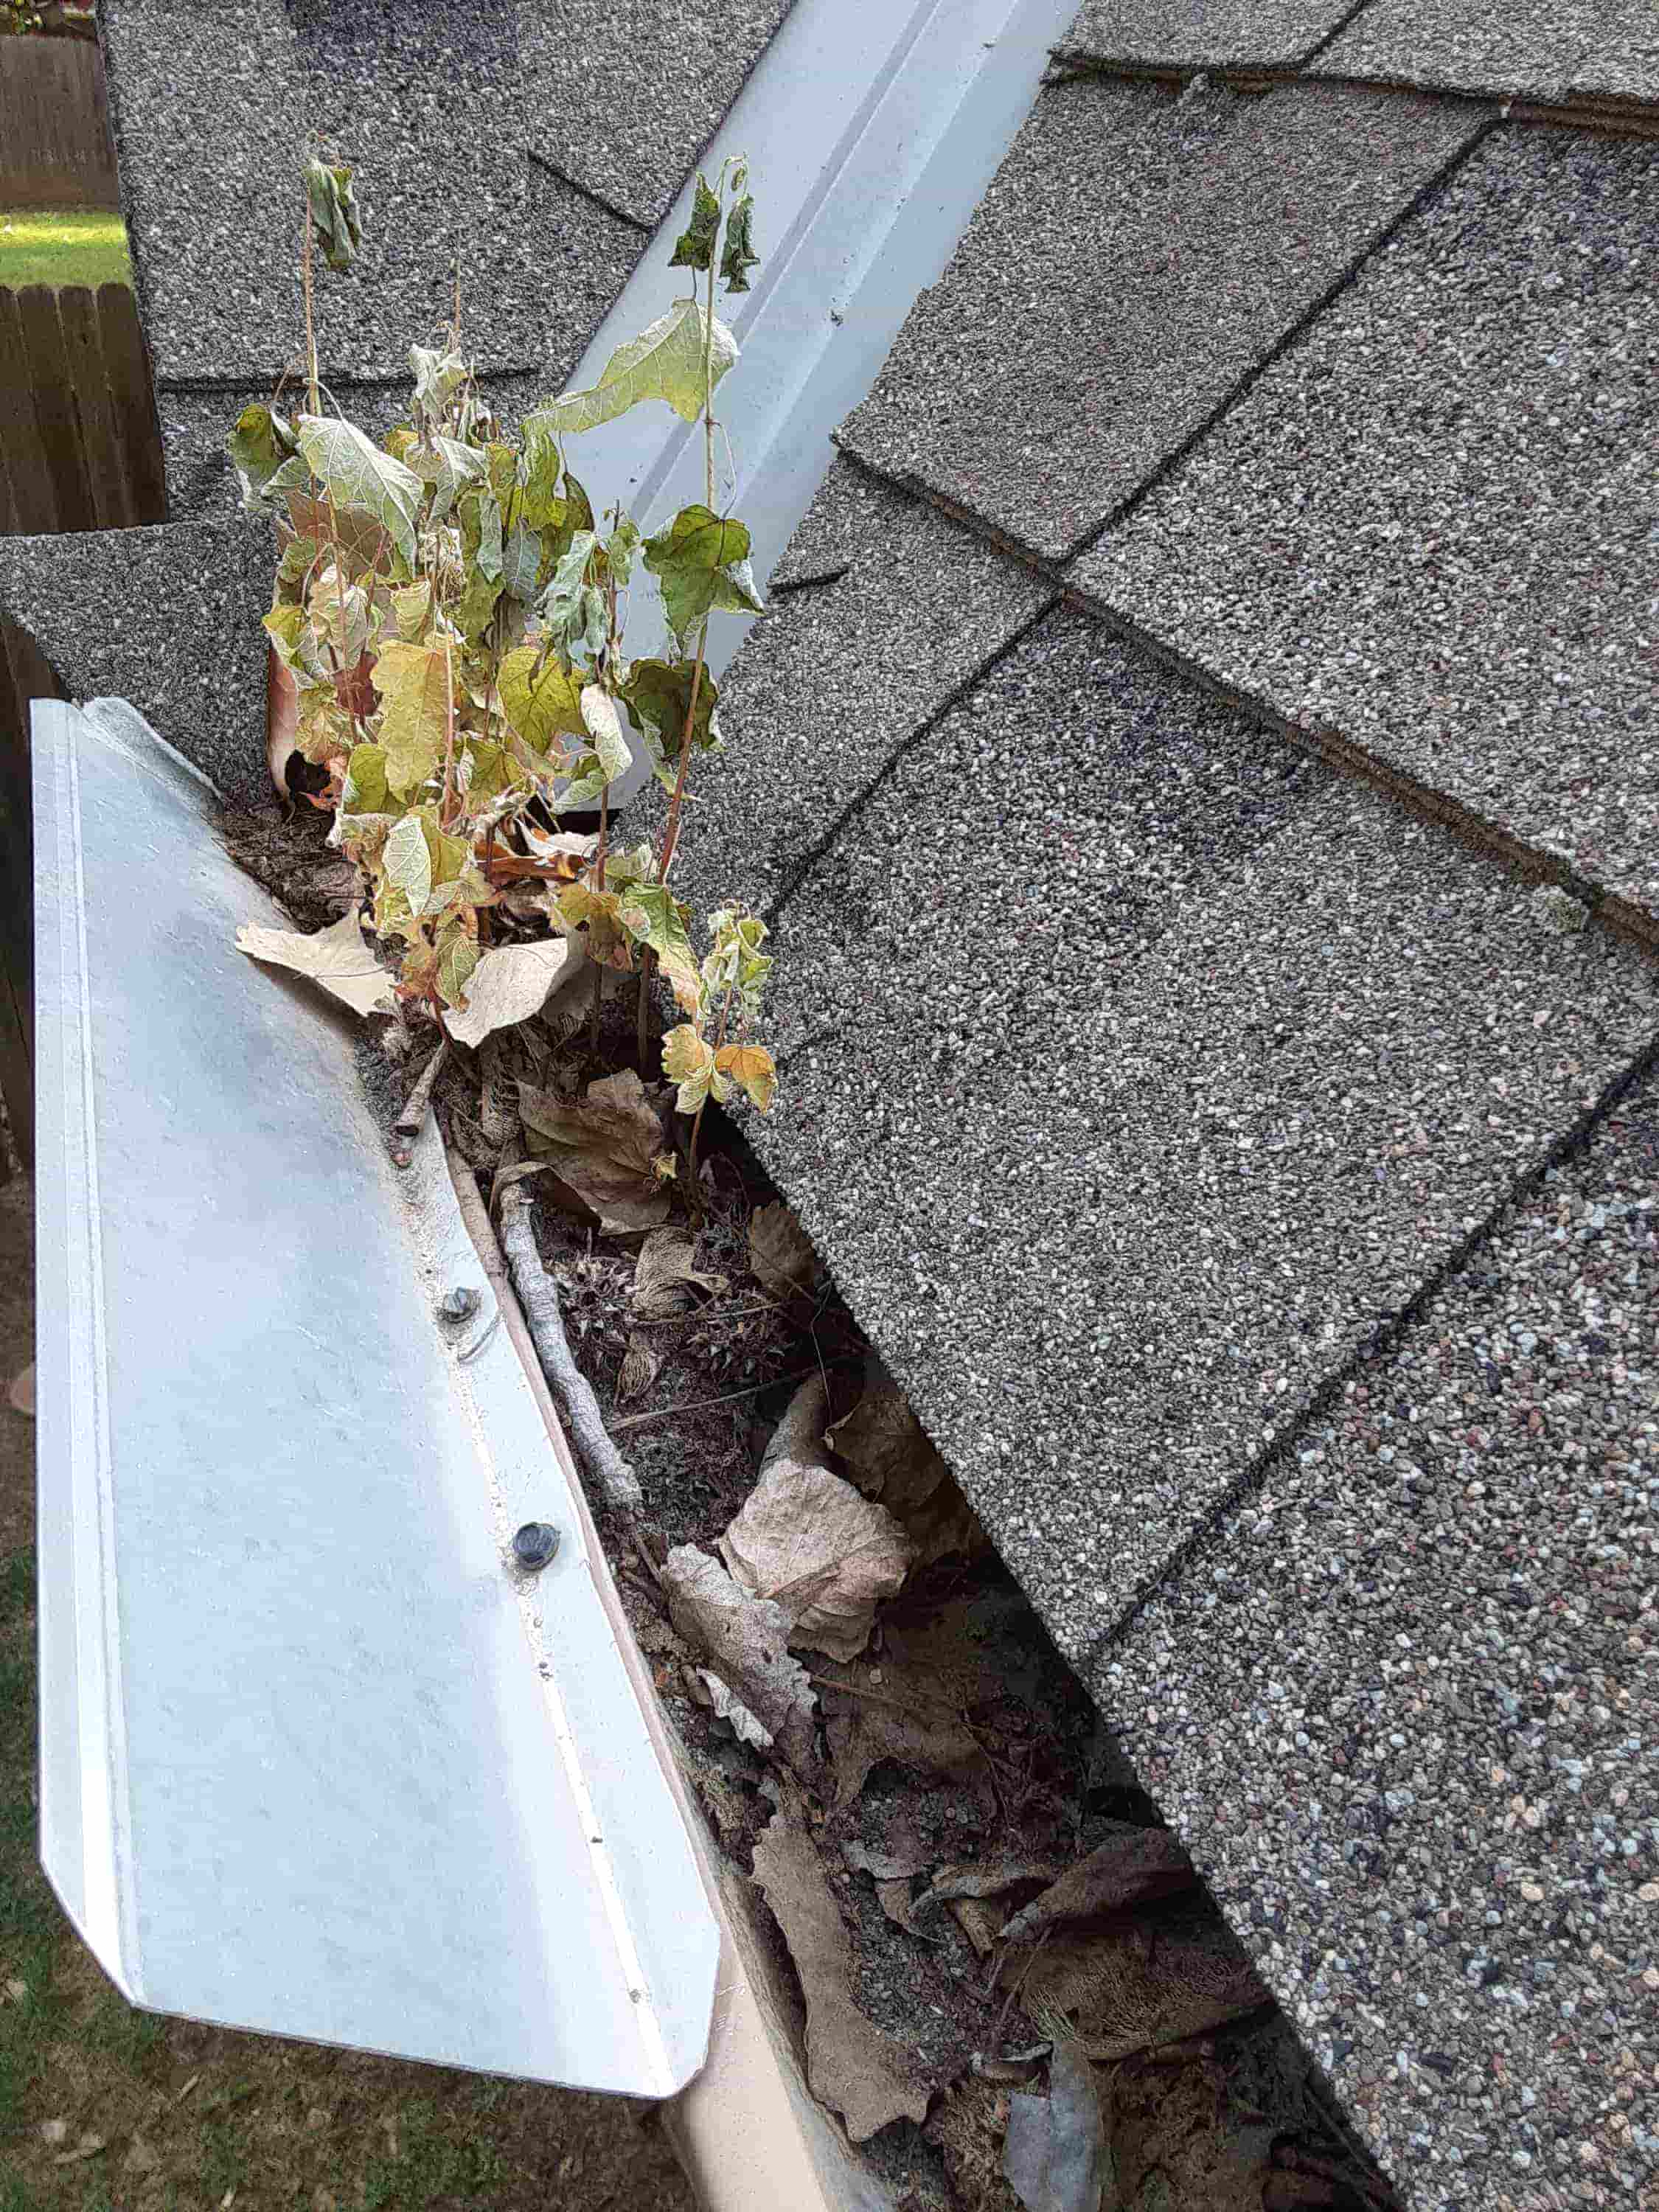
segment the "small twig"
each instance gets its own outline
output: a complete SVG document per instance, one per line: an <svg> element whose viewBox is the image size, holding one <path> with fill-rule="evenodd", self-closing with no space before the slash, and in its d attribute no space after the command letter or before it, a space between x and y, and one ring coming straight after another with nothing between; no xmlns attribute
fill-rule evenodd
<svg viewBox="0 0 1659 2212"><path fill-rule="evenodd" d="M618 1452L606 1428L592 1388L576 1365L567 1340L556 1286L546 1273L531 1228L531 1200L520 1184L502 1192L501 1241L543 1370L563 1407L576 1448L609 1506L635 1512L643 1505L643 1494L635 1471Z"/></svg>
<svg viewBox="0 0 1659 2212"><path fill-rule="evenodd" d="M806 1379L814 1370L804 1369L796 1374L775 1378L735 1392L682 1406L670 1406L627 1417L611 1424L612 1431L619 1431L654 1419L664 1419L733 1402L757 1395L774 1388Z"/></svg>
<svg viewBox="0 0 1659 2212"><path fill-rule="evenodd" d="M429 1108L434 1085L449 1052L449 1040L444 1035L413 1086L392 1131L392 1157L397 1165L405 1168L412 1157L412 1146L419 1135Z"/></svg>

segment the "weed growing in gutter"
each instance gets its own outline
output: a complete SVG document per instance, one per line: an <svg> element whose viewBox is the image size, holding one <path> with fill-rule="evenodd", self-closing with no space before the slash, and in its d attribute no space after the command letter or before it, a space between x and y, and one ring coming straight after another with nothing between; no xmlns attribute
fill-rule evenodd
<svg viewBox="0 0 1659 2212"><path fill-rule="evenodd" d="M740 1090L764 1109L776 1088L773 1060L752 1037L769 961L759 919L732 908L708 918L706 955L694 947L691 910L670 889L692 755L721 744L706 644L712 615L763 611L750 568L750 532L717 505L714 392L738 352L715 310L715 289L748 290L753 204L741 161L697 183L693 214L671 260L690 273L690 294L612 356L593 387L540 402L512 441L488 410L462 347L459 313L440 345L412 347L411 415L380 445L325 405L316 343L315 261L349 267L362 237L349 168L308 160L301 253L307 329L305 410L289 417L260 404L244 410L228 441L247 506L275 515L281 555L266 630L298 693L294 747L327 779L311 802L334 812L332 839L362 870L374 933L402 947L388 989L406 1012L468 1046L536 1012L573 960L592 960L593 1043L605 970L637 975L640 1069L651 1054L652 979L659 970L684 1018L661 1042L662 1066L696 1133L704 1104ZM647 538L619 503L598 510L568 463L565 441L653 401L704 428L705 497ZM295 959L365 1012L390 1005L354 917ZM618 848L611 839L611 795L638 744L669 797L660 839ZM670 642L658 655L630 660L623 647L629 587L638 562L659 579ZM562 829L561 813L598 806L598 833Z"/></svg>

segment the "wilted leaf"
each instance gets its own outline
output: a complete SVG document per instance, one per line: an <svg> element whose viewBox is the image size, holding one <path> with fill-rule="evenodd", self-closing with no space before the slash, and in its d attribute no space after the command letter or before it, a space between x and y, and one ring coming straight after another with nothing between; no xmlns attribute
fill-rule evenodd
<svg viewBox="0 0 1659 2212"><path fill-rule="evenodd" d="M625 1231L657 1227L667 1218L671 1200L662 1191L654 1161L665 1148L661 1119L635 1073L627 1071L589 1083L584 1101L571 1103L528 1085L520 1085L520 1110L533 1150L547 1159L562 1183L599 1217L603 1226Z"/></svg>
<svg viewBox="0 0 1659 2212"><path fill-rule="evenodd" d="M587 431L614 419L644 400L663 399L687 422L696 422L703 410L705 393L705 337L709 338L708 389L712 390L735 363L739 351L730 331L714 317L709 331L696 299L685 298L613 354L595 387L546 402L526 422L526 431L533 425L559 435Z"/></svg>
<svg viewBox="0 0 1659 2212"><path fill-rule="evenodd" d="M433 490L431 520L435 523L446 520L464 488L483 478L487 464L483 453L455 440L434 434L428 443L410 446L404 464Z"/></svg>
<svg viewBox="0 0 1659 2212"><path fill-rule="evenodd" d="M581 690L579 702L580 712L608 783L624 774L631 763L632 756L624 736L615 701L601 685L590 684Z"/></svg>
<svg viewBox="0 0 1659 2212"><path fill-rule="evenodd" d="M694 504L677 514L668 529L643 542L645 565L659 578L666 617L676 635L686 636L711 609L757 614L764 611L748 568L751 538L745 526L735 520L719 517L705 505Z"/></svg>
<svg viewBox="0 0 1659 2212"><path fill-rule="evenodd" d="M851 2139L861 2142L901 2116L919 2122L927 2116L931 2085L910 2049L875 2026L854 2001L854 1961L840 1911L810 1835L779 1812L754 1846L754 1876L783 1932L806 1997L807 2079L815 2096L842 2114Z"/></svg>
<svg viewBox="0 0 1659 2212"><path fill-rule="evenodd" d="M389 789L400 798L418 789L435 771L443 750L449 723L451 696L451 661L446 647L416 645L399 639L383 645L373 668L373 682L383 702L380 733Z"/></svg>
<svg viewBox="0 0 1659 2212"><path fill-rule="evenodd" d="M738 1741L761 1751L772 1748L774 1739L771 1733L713 1671L699 1668L696 1674L709 1692L711 1705L716 1717L728 1721Z"/></svg>
<svg viewBox="0 0 1659 2212"><path fill-rule="evenodd" d="M362 938L359 908L356 906L325 930L310 935L249 924L238 929L237 947L255 959L279 965L310 977L360 1015L396 1012L390 978Z"/></svg>
<svg viewBox="0 0 1659 2212"><path fill-rule="evenodd" d="M428 349L416 344L410 347L409 359L414 379L413 401L417 409L434 418L441 415L454 394L467 382L469 372L465 358L452 349Z"/></svg>
<svg viewBox="0 0 1659 2212"><path fill-rule="evenodd" d="M355 425L337 418L301 416L296 423L296 439L314 477L333 495L334 500L367 511L388 534L406 563L414 566L416 530L426 491L418 475L383 452Z"/></svg>
<svg viewBox="0 0 1659 2212"><path fill-rule="evenodd" d="M696 1238L687 1231L663 1230L647 1237L641 1248L630 1294L634 1311L642 1319L664 1319L686 1310L692 1302L687 1286L694 1286L717 1295L729 1288L726 1277L700 1273L695 1264Z"/></svg>
<svg viewBox="0 0 1659 2212"><path fill-rule="evenodd" d="M776 1607L754 1600L739 1589L719 1563L691 1545L671 1550L659 1572L672 1622L678 1632L710 1662L770 1734L786 1762L805 1780L816 1777L815 1700L805 1668L787 1653L786 1623Z"/></svg>
<svg viewBox="0 0 1659 2212"><path fill-rule="evenodd" d="M884 1611L880 1664L862 1658L835 1671L835 1680L864 1694L842 1696L826 1685L823 1703L839 1804L857 1796L872 1768L890 1759L921 1775L961 1778L981 1787L988 1771L983 1751L966 1716L1000 1699L1006 1693L1006 1634L1001 1613L976 1599L920 1602L906 1597Z"/></svg>
<svg viewBox="0 0 1659 2212"><path fill-rule="evenodd" d="M361 244L361 221L352 187L352 170L348 167L331 167L313 158L307 161L305 174L310 216L316 244L331 269L341 272L349 266Z"/></svg>
<svg viewBox="0 0 1659 2212"><path fill-rule="evenodd" d="M720 1549L736 1580L752 1595L777 1602L789 1619L791 1645L820 1650L843 1662L856 1656L868 1641L877 1607L900 1589L914 1555L903 1531L884 1508L866 1498L816 1457L769 1452L755 1488L720 1540ZM805 1391L823 1391L816 1378Z"/></svg>
<svg viewBox="0 0 1659 2212"><path fill-rule="evenodd" d="M453 1009L459 1006L480 959L478 943L463 929L458 927L448 929L438 948L438 981L440 992L447 1006ZM453 1034L453 1021L452 1017L449 1025Z"/></svg>
<svg viewBox="0 0 1659 2212"><path fill-rule="evenodd" d="M695 1114L708 1096L714 1069L714 1053L693 1024L686 1022L666 1032L662 1042L662 1066L665 1075L677 1085L676 1107L683 1114Z"/></svg>
<svg viewBox="0 0 1659 2212"><path fill-rule="evenodd" d="M528 603L535 597L541 556L540 537L522 522L515 522L505 540L501 555L501 579L505 591L519 600Z"/></svg>
<svg viewBox="0 0 1659 2212"><path fill-rule="evenodd" d="M728 293L749 292L748 271L758 264L758 258L752 250L753 198L745 193L735 202L728 218L724 250L721 257L720 275Z"/></svg>
<svg viewBox="0 0 1659 2212"><path fill-rule="evenodd" d="M693 746L714 750L720 744L714 717L719 692L707 668L698 676L695 662L647 659L635 663L621 695L645 738L654 772L666 790L674 787L695 683L696 707L690 727Z"/></svg>
<svg viewBox="0 0 1659 2212"><path fill-rule="evenodd" d="M525 644L502 658L497 682L503 710L511 726L537 751L545 753L560 734L586 735L586 727L580 710L581 684L554 653L541 654L536 647Z"/></svg>
<svg viewBox="0 0 1659 2212"><path fill-rule="evenodd" d="M1166 1830L1114 1822L1112 1833L1087 1856L1071 1867L1009 1922L1004 1932L1008 1940L1024 1940L1057 1922L1095 1917L1139 1905L1190 1887L1197 1879L1187 1852L1176 1835Z"/></svg>
<svg viewBox="0 0 1659 2212"><path fill-rule="evenodd" d="M299 452L298 442L291 425L264 405L255 403L242 410L227 443L240 483L244 506L251 509L307 480L303 464L290 467Z"/></svg>
<svg viewBox="0 0 1659 2212"><path fill-rule="evenodd" d="M810 1294L816 1279L817 1254L791 1210L781 1200L756 1211L750 1219L748 1244L750 1265L758 1282L775 1297L784 1301L797 1294Z"/></svg>
<svg viewBox="0 0 1659 2212"><path fill-rule="evenodd" d="M1067 2039L1056 2040L1050 2064L1050 2089L1047 2099L1015 2092L1010 2098L1010 2120L1004 2146L1003 2176L1029 2212L1101 2212L1103 2191L1114 2177L1113 2160L1107 2143L1097 2087L1090 2064Z"/></svg>
<svg viewBox="0 0 1659 2212"><path fill-rule="evenodd" d="M382 857L382 870L387 883L401 892L407 902L411 915L421 915L432 890L432 863L424 828L418 814L406 814L398 821L387 838Z"/></svg>
<svg viewBox="0 0 1659 2212"><path fill-rule="evenodd" d="M532 859L550 867L554 880L576 881L580 877L598 850L598 834L544 830L526 817L515 825Z"/></svg>
<svg viewBox="0 0 1659 2212"><path fill-rule="evenodd" d="M772 1054L763 1048L750 1044L723 1046L714 1055L714 1066L720 1076L740 1085L753 1103L763 1112L769 1109L776 1090L776 1071Z"/></svg>
<svg viewBox="0 0 1659 2212"><path fill-rule="evenodd" d="M690 911L663 885L641 884L629 888L621 908L622 923L637 940L656 953L662 973L670 983L680 1008L694 1016L700 1011L702 994L701 971L685 927Z"/></svg>
<svg viewBox="0 0 1659 2212"><path fill-rule="evenodd" d="M669 265L688 267L705 272L712 266L720 218L720 204L700 171L696 178L693 209L689 226L677 241Z"/></svg>
<svg viewBox="0 0 1659 2212"><path fill-rule="evenodd" d="M1103 2062L1207 2031L1269 2002L1269 1994L1236 1939L1207 1902L1188 1908L1176 1900L1157 1910L1156 1918L1123 1915L1090 1929L1056 1929L1032 1954L1020 1984L1020 2002L1033 2021L1045 2026L1057 2015L1071 2021L1090 2057Z"/></svg>
<svg viewBox="0 0 1659 2212"><path fill-rule="evenodd" d="M865 1494L880 1498L896 1514L922 1504L946 1477L948 1470L897 1385L884 1375L866 1390L852 1411L827 1431L829 1445Z"/></svg>
<svg viewBox="0 0 1659 2212"><path fill-rule="evenodd" d="M615 1393L617 1404L628 1402L645 1393L654 1381L663 1364L662 1358L647 1340L636 1334L631 1337L619 1370Z"/></svg>
<svg viewBox="0 0 1659 2212"><path fill-rule="evenodd" d="M553 939L495 947L483 953L467 984L465 1007L447 1016L449 1036L466 1046L476 1048L493 1031L526 1021L539 1011L554 988L568 982L584 963L584 953L574 938L562 937Z"/></svg>

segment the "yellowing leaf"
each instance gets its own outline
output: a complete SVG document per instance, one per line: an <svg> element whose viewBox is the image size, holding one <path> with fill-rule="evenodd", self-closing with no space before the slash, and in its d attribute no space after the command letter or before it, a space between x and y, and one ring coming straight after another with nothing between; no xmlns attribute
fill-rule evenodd
<svg viewBox="0 0 1659 2212"><path fill-rule="evenodd" d="M404 797L417 789L436 769L448 726L450 665L447 649L418 645L400 640L383 646L371 674L383 702L379 738L385 750L387 782L393 793Z"/></svg>
<svg viewBox="0 0 1659 2212"><path fill-rule="evenodd" d="M414 641L419 639L429 623L432 605L432 583L425 578L409 586L393 590L391 595L398 638L405 641Z"/></svg>
<svg viewBox="0 0 1659 2212"><path fill-rule="evenodd" d="M348 763L340 807L343 814L380 814L388 811L388 791L385 750L378 744L362 744L354 747Z"/></svg>
<svg viewBox="0 0 1659 2212"><path fill-rule="evenodd" d="M753 1103L763 1112L769 1110L776 1091L776 1070L771 1054L761 1047L744 1044L722 1047L715 1055L715 1066L720 1074L740 1085Z"/></svg>
<svg viewBox="0 0 1659 2212"><path fill-rule="evenodd" d="M623 775L631 764L631 756L614 699L599 684L588 684L580 693L580 711L608 782Z"/></svg>
<svg viewBox="0 0 1659 2212"><path fill-rule="evenodd" d="M382 858L383 872L388 883L400 891L407 901L412 915L422 915L432 890L432 861L423 824L417 814L407 814L398 820L387 838Z"/></svg>
<svg viewBox="0 0 1659 2212"><path fill-rule="evenodd" d="M514 731L538 751L546 753L557 734L586 735L586 727L580 705L581 684L554 654L549 653L538 669L538 649L526 644L504 656L497 682L503 711Z"/></svg>
<svg viewBox="0 0 1659 2212"><path fill-rule="evenodd" d="M447 1006L459 1006L469 981L480 962L477 943L461 928L454 928L440 944L438 963L438 986ZM449 1026L453 1035L455 1017L452 1017Z"/></svg>
<svg viewBox="0 0 1659 2212"><path fill-rule="evenodd" d="M708 1096L714 1071L714 1052L691 1023L680 1024L665 1035L662 1045L662 1066L665 1075L678 1085L675 1104L681 1113L695 1113Z"/></svg>
<svg viewBox="0 0 1659 2212"><path fill-rule="evenodd" d="M279 965L309 977L361 1015L395 1012L390 979L363 939L359 908L356 905L330 928L310 935L250 924L238 929L237 947L257 960Z"/></svg>
<svg viewBox="0 0 1659 2212"><path fill-rule="evenodd" d="M545 402L526 423L556 435L589 430L614 419L645 399L663 399L687 422L696 422L703 410L705 396L705 335L709 337L708 388L711 392L739 357L736 341L717 318L712 319L712 332L706 333L703 312L696 299L683 299L639 336L617 349L594 387Z"/></svg>

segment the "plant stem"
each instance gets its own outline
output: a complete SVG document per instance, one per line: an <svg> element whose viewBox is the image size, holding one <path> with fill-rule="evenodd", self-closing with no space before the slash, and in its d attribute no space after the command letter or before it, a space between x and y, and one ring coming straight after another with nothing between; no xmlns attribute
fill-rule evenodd
<svg viewBox="0 0 1659 2212"><path fill-rule="evenodd" d="M709 617L706 613L700 626L694 675L683 735L680 758L659 863L659 881L665 884L677 846L684 796L691 750L693 731L705 662ZM712 359L715 265L712 252L708 279L703 364L706 503L712 514L715 493L714 425L712 411Z"/></svg>
<svg viewBox="0 0 1659 2212"><path fill-rule="evenodd" d="M696 1186L697 1151L701 1124L709 1093L706 1091L698 1104L693 1121L690 1140L688 1166L688 1181L695 1199ZM715 1059L724 1046L733 989L729 986L722 1006L714 1048Z"/></svg>
<svg viewBox="0 0 1659 2212"><path fill-rule="evenodd" d="M307 357L310 412L314 417L320 413L319 368L314 331L312 258L312 219L308 190L302 229L302 272Z"/></svg>
<svg viewBox="0 0 1659 2212"><path fill-rule="evenodd" d="M592 963L593 971L590 1030L590 1056L597 1060L599 1055L604 974L603 963L596 960ZM595 883L598 892L602 896L605 890L608 823L608 787L607 784L600 791L600 823L595 862Z"/></svg>

